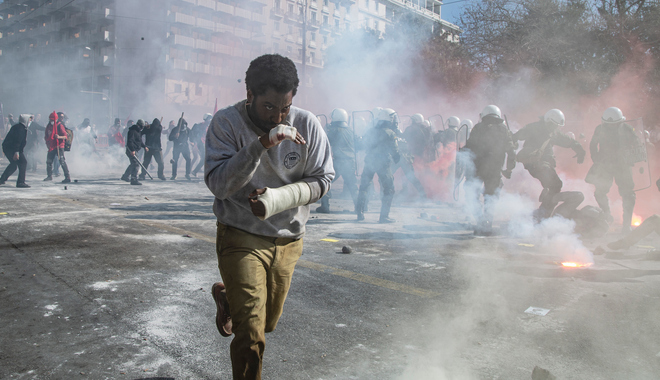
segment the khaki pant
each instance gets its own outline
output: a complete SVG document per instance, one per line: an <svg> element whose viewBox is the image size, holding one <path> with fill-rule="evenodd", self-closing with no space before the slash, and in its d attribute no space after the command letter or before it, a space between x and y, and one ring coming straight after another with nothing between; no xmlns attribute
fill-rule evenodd
<svg viewBox="0 0 660 380"><path fill-rule="evenodd" d="M283 307L290 285L295 266L302 253L303 244L301 239L296 240L289 238L273 238L256 235L218 223L216 249L220 271L226 290L232 321L232 331L234 335L230 348L234 379L261 379L262 360L265 344L265 333L273 331L282 313Z"/></svg>

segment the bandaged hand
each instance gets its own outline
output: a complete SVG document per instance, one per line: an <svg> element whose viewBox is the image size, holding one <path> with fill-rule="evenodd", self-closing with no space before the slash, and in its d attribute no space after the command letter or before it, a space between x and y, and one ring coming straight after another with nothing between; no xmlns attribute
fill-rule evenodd
<svg viewBox="0 0 660 380"><path fill-rule="evenodd" d="M252 212L256 216L261 220L265 220L274 215L293 208L306 205L311 201L311 190L308 184L304 181L300 181L277 188L268 188L258 189L249 194L249 200Z"/></svg>
<svg viewBox="0 0 660 380"><path fill-rule="evenodd" d="M287 139L293 141L297 144L305 144L306 142L304 138L297 131L297 129L288 125L280 124L275 127L271 129L269 133L260 137L260 140L263 146L267 149L278 145L283 141Z"/></svg>

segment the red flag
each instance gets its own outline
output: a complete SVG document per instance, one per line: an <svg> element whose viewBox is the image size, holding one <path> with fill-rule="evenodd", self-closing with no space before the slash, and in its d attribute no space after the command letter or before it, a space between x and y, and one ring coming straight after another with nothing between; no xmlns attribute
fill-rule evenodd
<svg viewBox="0 0 660 380"><path fill-rule="evenodd" d="M215 104L215 108L213 114L214 116L217 113L218 109L218 99L216 98Z"/></svg>

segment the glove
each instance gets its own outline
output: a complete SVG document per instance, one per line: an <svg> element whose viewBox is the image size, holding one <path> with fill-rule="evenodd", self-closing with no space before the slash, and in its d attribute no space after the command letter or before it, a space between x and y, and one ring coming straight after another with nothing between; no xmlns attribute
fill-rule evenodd
<svg viewBox="0 0 660 380"><path fill-rule="evenodd" d="M507 169L502 171L503 176L508 179L511 179L512 171L511 169Z"/></svg>

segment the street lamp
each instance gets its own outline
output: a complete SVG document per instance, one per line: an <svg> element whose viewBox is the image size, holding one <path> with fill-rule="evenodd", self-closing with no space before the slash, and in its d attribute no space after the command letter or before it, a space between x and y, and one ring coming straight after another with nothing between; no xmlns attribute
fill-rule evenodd
<svg viewBox="0 0 660 380"><path fill-rule="evenodd" d="M95 76L95 51L91 47L85 46L85 49L91 51L92 66L91 91L90 95L91 99L90 116L90 120L92 120L94 116L93 117L94 111L94 98L95 86L94 82Z"/></svg>

